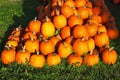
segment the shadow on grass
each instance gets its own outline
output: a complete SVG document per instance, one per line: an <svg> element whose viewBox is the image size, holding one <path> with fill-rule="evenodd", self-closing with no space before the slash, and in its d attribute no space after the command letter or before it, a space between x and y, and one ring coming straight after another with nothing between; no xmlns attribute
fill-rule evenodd
<svg viewBox="0 0 120 80"><path fill-rule="evenodd" d="M43 5L43 3L40 3L39 0L21 0L22 2L22 7L23 15L21 16L14 15L13 20L13 24L9 26L6 32L5 31L5 36L2 38L0 38L0 52L3 50L5 43L6 42L8 37L15 27L19 27L17 26L22 25L22 26L24 29L27 25L29 21L34 19L34 17L37 17L36 8L38 5Z"/></svg>

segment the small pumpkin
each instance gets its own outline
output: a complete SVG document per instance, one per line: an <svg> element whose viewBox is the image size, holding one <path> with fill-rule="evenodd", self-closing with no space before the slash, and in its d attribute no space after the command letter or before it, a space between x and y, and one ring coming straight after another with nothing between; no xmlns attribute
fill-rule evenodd
<svg viewBox="0 0 120 80"><path fill-rule="evenodd" d="M49 17L46 17L46 21L42 23L41 28L41 33L44 37L49 38L47 37L52 37L55 33L55 27L53 23L47 18Z"/></svg>
<svg viewBox="0 0 120 80"><path fill-rule="evenodd" d="M65 6L61 7L61 14L63 15L67 18L69 18L72 14L73 16L73 8L69 7L71 6L63 5Z"/></svg>
<svg viewBox="0 0 120 80"><path fill-rule="evenodd" d="M40 31L41 22L38 20L37 20L36 16L35 19L30 21L28 25L28 29L32 32L34 32L39 33Z"/></svg>
<svg viewBox="0 0 120 80"><path fill-rule="evenodd" d="M25 42L26 50L27 50L31 53L35 53L35 52L39 51L39 40L37 39L35 40L31 38L31 39L26 40Z"/></svg>
<svg viewBox="0 0 120 80"><path fill-rule="evenodd" d="M25 45L22 49L23 50L19 50L16 52L15 61L20 64L24 64L28 62L29 62L30 56L31 55L30 52L25 49Z"/></svg>
<svg viewBox="0 0 120 80"><path fill-rule="evenodd" d="M86 41L78 38L78 39L75 40L73 44L73 48L74 52L78 55L83 55L83 54L88 52L88 45Z"/></svg>
<svg viewBox="0 0 120 80"><path fill-rule="evenodd" d="M51 53L55 51L55 47L54 43L50 40L42 40L44 41L40 42L39 48L41 53L44 55L49 55L47 54Z"/></svg>
<svg viewBox="0 0 120 80"><path fill-rule="evenodd" d="M15 49L12 48L6 45L5 46L5 47L1 53L1 57L2 63L7 64L9 64L15 61L15 56L16 52Z"/></svg>
<svg viewBox="0 0 120 80"><path fill-rule="evenodd" d="M59 54L61 58L67 58L72 52L72 48L71 44L70 44L66 42L63 42L59 44L58 49L58 54Z"/></svg>
<svg viewBox="0 0 120 80"><path fill-rule="evenodd" d="M62 28L67 25L67 21L66 17L58 12L58 13L55 17L54 15L53 22L53 23L56 29L58 29Z"/></svg>
<svg viewBox="0 0 120 80"><path fill-rule="evenodd" d="M88 37L88 33L87 30L84 25L75 25L72 32L72 36L75 38L87 38Z"/></svg>
<svg viewBox="0 0 120 80"><path fill-rule="evenodd" d="M77 55L78 54L72 54L70 55L69 55L68 59L68 63L72 65L79 66L81 66L83 61L82 57Z"/></svg>
<svg viewBox="0 0 120 80"><path fill-rule="evenodd" d="M44 55L40 54L39 53L38 51L37 54L33 54L30 58L30 65L36 68L43 68L45 64L45 62L46 60Z"/></svg>
<svg viewBox="0 0 120 80"><path fill-rule="evenodd" d="M81 19L79 15L73 15L75 14L71 15L68 19L68 27L69 25L72 29L72 27L78 24L81 25L83 24L83 20L82 17Z"/></svg>
<svg viewBox="0 0 120 80"><path fill-rule="evenodd" d="M93 66L99 63L100 59L98 54L94 52L89 53L91 54L86 54L86 55L83 60L84 63L89 66Z"/></svg>
<svg viewBox="0 0 120 80"><path fill-rule="evenodd" d="M114 51L114 47L109 48L105 49L102 53L102 61L107 64L115 64L117 60L118 56L117 52L116 51L115 49Z"/></svg>
<svg viewBox="0 0 120 80"><path fill-rule="evenodd" d="M95 45L99 47L106 46L104 45L109 45L110 43L109 38L107 34L108 33L103 32L102 33L98 33L98 34L94 36Z"/></svg>
<svg viewBox="0 0 120 80"><path fill-rule="evenodd" d="M61 38L64 39L71 36L71 30L69 26L66 26L62 28L60 32Z"/></svg>
<svg viewBox="0 0 120 80"><path fill-rule="evenodd" d="M8 45L12 45L10 46L17 47L18 46L18 42L15 40L9 40L5 43Z"/></svg>
<svg viewBox="0 0 120 80"><path fill-rule="evenodd" d="M97 34L98 29L98 25L97 24L92 22L89 22L85 24L85 26L87 30L89 36L91 37L95 35L96 34Z"/></svg>
<svg viewBox="0 0 120 80"><path fill-rule="evenodd" d="M48 53L46 60L48 65L51 66L57 65L61 63L61 59L59 55L56 53L50 53L49 55Z"/></svg>

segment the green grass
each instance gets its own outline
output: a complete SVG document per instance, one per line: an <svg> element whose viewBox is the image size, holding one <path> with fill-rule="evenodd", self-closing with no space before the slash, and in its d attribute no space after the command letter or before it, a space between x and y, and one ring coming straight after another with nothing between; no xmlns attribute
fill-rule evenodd
<svg viewBox="0 0 120 80"><path fill-rule="evenodd" d="M40 69L36 69L32 67L28 64L26 65L22 65L14 63L7 65L2 64L1 59L0 62L0 80L120 80L120 42L120 38L116 39L118 40L111 41L111 46L115 46L115 48L119 54L119 56L116 64L112 65L107 65L102 62L92 67L89 67L85 65L83 65L79 67L77 67L69 65L68 64L66 60L62 60L62 63L59 65L51 67L46 64L44 68ZM42 4L43 3L38 3L37 0L0 0L0 40L0 52L1 52L5 44L6 39L9 35L13 28L17 27L20 25L22 25L22 27L26 27L29 21L33 19L37 15L35 11L35 7L40 4ZM116 19L117 24L118 28L120 25L120 10L119 12L120 6L114 6L110 1L105 3L108 5L109 5L109 9L111 10L112 14ZM120 28L117 29L119 29L120 31Z"/></svg>

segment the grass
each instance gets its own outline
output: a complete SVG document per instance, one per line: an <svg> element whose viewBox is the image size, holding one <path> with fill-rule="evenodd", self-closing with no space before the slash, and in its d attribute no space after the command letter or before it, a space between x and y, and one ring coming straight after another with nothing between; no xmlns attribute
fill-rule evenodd
<svg viewBox="0 0 120 80"><path fill-rule="evenodd" d="M69 65L68 64L66 60L62 60L62 63L59 65L51 67L46 64L44 68L40 69L36 69L30 66L29 63L26 65L22 65L14 63L7 65L2 64L1 59L0 62L0 80L120 80L120 42L120 38L116 39L118 40L111 41L111 46L115 46L115 48L118 52L119 53L119 57L117 63L113 65L107 65L102 62L92 67L91 67L84 65L77 67ZM0 39L1 37L0 46L0 52L1 52L5 44L6 39L7 37L13 29L14 28L20 26L18 25L22 25L22 27L26 27L29 21L33 19L37 15L35 11L36 6L42 3L38 3L37 0L0 0ZM119 17L120 11L119 12L120 6L115 6L109 1L107 1L106 4L110 6L108 7L111 11L113 16L116 18L117 25L119 28L120 24L120 15ZM120 28L119 29L120 31Z"/></svg>

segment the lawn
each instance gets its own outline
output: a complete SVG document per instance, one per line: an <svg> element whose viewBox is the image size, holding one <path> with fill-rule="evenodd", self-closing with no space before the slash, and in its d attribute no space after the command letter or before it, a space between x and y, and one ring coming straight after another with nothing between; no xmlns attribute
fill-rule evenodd
<svg viewBox="0 0 120 80"><path fill-rule="evenodd" d="M44 68L40 69L36 69L30 66L29 63L26 65L22 65L14 63L13 63L9 65L5 65L0 61L0 80L120 80L120 37L116 40L111 40L111 46L114 46L117 51L119 55L118 59L116 64L112 65L108 65L102 62L92 67L90 67L85 65L79 66L81 67L76 67L68 64L66 60L62 60L62 63L56 66L51 67L46 64ZM14 28L19 26L20 25L25 28L30 20L35 19L33 18L37 16L37 13L35 12L36 8L37 5L41 5L43 3L40 3L36 0L0 0L0 53L2 51L8 36L10 35L10 33L13 29ZM120 32L120 11L120 5L116 5L116 6L111 3L111 0L105 0L108 7L112 14L115 18L116 20L117 26Z"/></svg>

